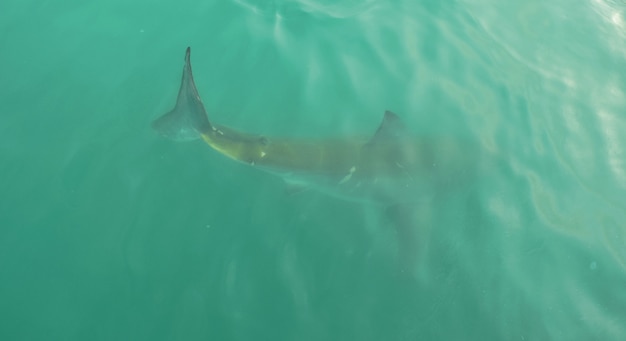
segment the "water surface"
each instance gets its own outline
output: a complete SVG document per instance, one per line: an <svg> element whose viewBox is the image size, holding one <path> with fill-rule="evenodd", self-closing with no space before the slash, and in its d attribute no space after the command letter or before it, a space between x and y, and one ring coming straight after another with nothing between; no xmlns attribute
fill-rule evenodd
<svg viewBox="0 0 626 341"><path fill-rule="evenodd" d="M0 279L0 339L33 339L334 340L626 340L626 118L626 4L617 0L563 1L236 1L122 2L60 2L5 1L0 7L0 90ZM416 136L459 136L501 160L468 187L428 194L413 209L412 223L419 238L411 271L399 272L398 242L392 220L377 207L334 199L312 190L289 196L281 180L226 159L200 143L172 143L150 131L150 121L174 106L185 46L193 46L195 78L212 120L244 131L305 137L373 134L385 110L394 110Z"/></svg>

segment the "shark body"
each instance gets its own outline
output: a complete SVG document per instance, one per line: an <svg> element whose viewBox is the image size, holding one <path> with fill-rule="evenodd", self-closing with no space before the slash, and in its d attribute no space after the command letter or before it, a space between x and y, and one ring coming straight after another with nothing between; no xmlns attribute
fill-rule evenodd
<svg viewBox="0 0 626 341"><path fill-rule="evenodd" d="M397 115L387 110L376 132L369 138L342 138L320 139L275 138L241 132L231 128L218 125L210 121L193 79L190 57L190 48L187 48L181 84L175 108L153 121L153 127L162 135L171 139L181 141L201 139L216 151L232 159L276 175L297 186L312 187L323 192L346 199L380 203L389 206L416 201L423 192L430 193L462 181L472 172L475 157L460 140L439 138L425 138L417 139L408 132Z"/></svg>

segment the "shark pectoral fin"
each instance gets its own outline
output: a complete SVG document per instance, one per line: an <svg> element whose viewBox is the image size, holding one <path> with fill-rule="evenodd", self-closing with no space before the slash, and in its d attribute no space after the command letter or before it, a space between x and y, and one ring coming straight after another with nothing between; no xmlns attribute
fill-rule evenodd
<svg viewBox="0 0 626 341"><path fill-rule="evenodd" d="M399 204L388 206L385 211L387 216L394 228L397 239L397 252L399 271L408 275L413 276L417 275L420 271L420 267L424 266L426 260L428 249L428 238L427 219L422 215L426 215L429 206L425 203L412 203L410 204Z"/></svg>

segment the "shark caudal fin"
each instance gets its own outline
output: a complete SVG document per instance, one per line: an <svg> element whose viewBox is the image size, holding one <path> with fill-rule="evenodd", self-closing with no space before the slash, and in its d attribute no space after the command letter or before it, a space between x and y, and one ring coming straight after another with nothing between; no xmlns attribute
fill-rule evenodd
<svg viewBox="0 0 626 341"><path fill-rule="evenodd" d="M160 134L170 139L178 141L190 141L200 138L202 133L209 131L212 127L208 119L207 114L194 82L190 60L190 48L188 47L186 51L184 68L180 87L175 107L170 111L153 121L152 127Z"/></svg>

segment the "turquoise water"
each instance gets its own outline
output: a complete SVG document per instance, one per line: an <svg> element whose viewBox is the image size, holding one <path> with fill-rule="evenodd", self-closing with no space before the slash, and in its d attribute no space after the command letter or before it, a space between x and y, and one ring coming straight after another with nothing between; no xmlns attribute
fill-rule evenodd
<svg viewBox="0 0 626 341"><path fill-rule="evenodd" d="M0 199L0 340L625 340L626 332L626 3L617 0L563 1L302 1L46 2L8 0L0 4ZM463 137L500 160L466 187L428 194L412 207L411 223L418 238L409 261L401 257L393 221L379 207L335 199L313 190L289 195L280 179L226 159L201 143L177 143L158 137L149 123L175 104L185 46L192 46L196 82L212 120L243 131L303 137L373 134L386 109L395 111L415 135Z"/></svg>

